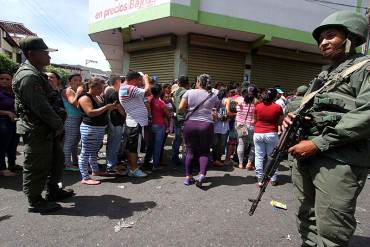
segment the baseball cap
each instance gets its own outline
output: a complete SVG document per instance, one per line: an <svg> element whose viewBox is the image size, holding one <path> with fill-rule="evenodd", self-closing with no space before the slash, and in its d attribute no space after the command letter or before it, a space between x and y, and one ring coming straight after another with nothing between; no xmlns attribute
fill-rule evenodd
<svg viewBox="0 0 370 247"><path fill-rule="evenodd" d="M21 47L22 51L28 51L33 50L44 51L53 52L57 51L57 49L49 48L45 43L42 38L35 36L26 36L19 41L20 49Z"/></svg>
<svg viewBox="0 0 370 247"><path fill-rule="evenodd" d="M282 94L285 92L279 88L276 88L277 93Z"/></svg>

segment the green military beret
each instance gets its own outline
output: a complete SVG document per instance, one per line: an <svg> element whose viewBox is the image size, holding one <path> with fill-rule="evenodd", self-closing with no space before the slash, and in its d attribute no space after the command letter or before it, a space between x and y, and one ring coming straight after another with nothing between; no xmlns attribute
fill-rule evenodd
<svg viewBox="0 0 370 247"><path fill-rule="evenodd" d="M25 52L26 51L36 50L37 51L45 51L52 52L57 51L57 49L53 49L48 47L44 42L43 39L36 36L26 36L19 41L20 48Z"/></svg>

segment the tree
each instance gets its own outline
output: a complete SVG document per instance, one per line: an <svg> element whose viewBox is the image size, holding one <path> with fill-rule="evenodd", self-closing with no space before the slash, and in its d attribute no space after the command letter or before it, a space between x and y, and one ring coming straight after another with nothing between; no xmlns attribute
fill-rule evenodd
<svg viewBox="0 0 370 247"><path fill-rule="evenodd" d="M13 74L16 72L20 65L14 62L6 56L4 54L0 54L0 70L3 71L7 71Z"/></svg>

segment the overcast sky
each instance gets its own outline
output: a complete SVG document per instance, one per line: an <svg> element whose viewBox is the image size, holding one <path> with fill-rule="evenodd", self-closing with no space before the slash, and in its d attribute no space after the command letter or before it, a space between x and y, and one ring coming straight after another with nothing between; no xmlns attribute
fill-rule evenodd
<svg viewBox="0 0 370 247"><path fill-rule="evenodd" d="M96 43L91 41L88 35L88 0L0 0L1 11L0 12L0 20L19 22L23 23L26 27L44 39L45 43L50 47L59 49L57 52L50 53L52 58L51 63L61 63L85 65L86 59L99 61L95 64L91 62L88 66L110 71L109 65L99 47Z"/></svg>

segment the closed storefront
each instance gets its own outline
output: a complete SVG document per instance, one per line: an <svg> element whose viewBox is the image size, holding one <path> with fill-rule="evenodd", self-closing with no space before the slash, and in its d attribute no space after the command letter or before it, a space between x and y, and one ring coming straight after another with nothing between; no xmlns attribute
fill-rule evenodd
<svg viewBox="0 0 370 247"><path fill-rule="evenodd" d="M231 81L242 82L245 64L245 53L238 52L218 49L214 49L206 47L194 46L190 46L189 53L188 73L191 80L195 78L199 75L205 73L209 74L214 82L218 81L222 81L226 83Z"/></svg>
<svg viewBox="0 0 370 247"><path fill-rule="evenodd" d="M271 55L256 55L252 56L252 65L251 82L255 84L260 88L268 88L277 85L288 91L294 91L298 86L309 83L321 70L323 62L320 57L315 55L315 59L311 58L310 60L315 62L300 61L277 56L276 53L271 50ZM296 56L303 56L301 53Z"/></svg>
<svg viewBox="0 0 370 247"><path fill-rule="evenodd" d="M175 78L174 71L174 49L170 48L163 48L159 49L155 49L142 51L137 51L130 53L130 69L138 71L142 71L152 76L155 75L158 77L159 82L166 83L171 81Z"/></svg>

